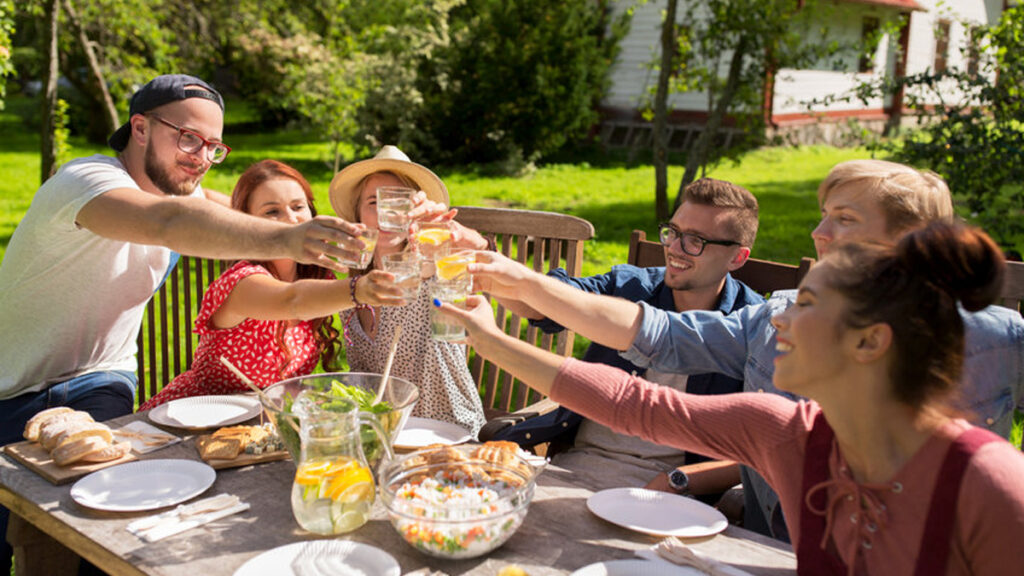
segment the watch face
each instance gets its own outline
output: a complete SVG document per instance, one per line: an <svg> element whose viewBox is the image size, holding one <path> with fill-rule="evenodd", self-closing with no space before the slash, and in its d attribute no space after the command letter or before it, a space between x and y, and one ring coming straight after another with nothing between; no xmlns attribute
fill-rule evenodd
<svg viewBox="0 0 1024 576"><path fill-rule="evenodd" d="M687 489L689 480L687 475L682 470L675 469L668 475L669 484L674 490L683 491Z"/></svg>

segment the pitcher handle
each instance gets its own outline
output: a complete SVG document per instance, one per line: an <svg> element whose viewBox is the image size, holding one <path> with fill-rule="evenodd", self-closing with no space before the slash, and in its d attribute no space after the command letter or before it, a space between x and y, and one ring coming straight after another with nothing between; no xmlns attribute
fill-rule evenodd
<svg viewBox="0 0 1024 576"><path fill-rule="evenodd" d="M359 419L360 423L364 423L370 425L381 441L385 455L385 460L390 460L394 459L394 453L392 449L389 436L383 428L375 414L368 412L359 412Z"/></svg>

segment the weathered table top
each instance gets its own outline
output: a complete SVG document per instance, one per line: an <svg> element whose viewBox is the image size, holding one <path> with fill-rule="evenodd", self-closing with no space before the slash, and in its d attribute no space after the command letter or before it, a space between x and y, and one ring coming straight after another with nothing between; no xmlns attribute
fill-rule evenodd
<svg viewBox="0 0 1024 576"><path fill-rule="evenodd" d="M0 458L0 502L110 574L183 575L229 575L254 556L277 546L315 538L299 528L292 516L289 493L294 474L291 460L218 471L217 480L205 494L231 493L251 504L251 510L148 544L127 532L125 526L134 519L154 513L107 513L84 508L70 499L70 485L55 486L6 457ZM659 539L621 528L590 514L585 502L593 492L575 480L573 471L549 465L538 478L535 496L523 525L503 546L483 557L458 561L447 561L423 555L404 542L392 527L380 502L375 503L370 522L342 538L367 543L387 551L400 563L403 574L439 571L451 575L494 575L504 566L517 565L533 576L563 575L595 562L634 557L634 551L654 545ZM795 557L787 546L731 525L725 532L713 537L688 541L694 548L755 575L778 576L795 574ZM187 441L144 455L142 459L177 458L198 460L192 441ZM112 421L117 426L145 416L137 414Z"/></svg>

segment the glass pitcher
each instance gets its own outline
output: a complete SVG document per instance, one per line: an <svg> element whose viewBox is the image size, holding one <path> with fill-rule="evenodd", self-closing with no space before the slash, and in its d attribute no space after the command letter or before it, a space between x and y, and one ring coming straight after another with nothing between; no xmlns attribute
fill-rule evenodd
<svg viewBox="0 0 1024 576"><path fill-rule="evenodd" d="M327 394L307 391L298 396L293 410L300 418L301 454L292 488L291 499L294 517L302 528L315 533L327 535L339 534L355 530L367 522L374 499L375 489L374 479L363 450L360 431L365 424L373 431L387 458L394 457L387 436L376 417L367 413L359 413L356 403Z"/></svg>

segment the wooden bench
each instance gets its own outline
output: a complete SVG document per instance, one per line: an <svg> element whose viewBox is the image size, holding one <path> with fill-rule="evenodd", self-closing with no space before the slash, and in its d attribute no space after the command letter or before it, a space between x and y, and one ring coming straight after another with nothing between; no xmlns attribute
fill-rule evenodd
<svg viewBox="0 0 1024 576"><path fill-rule="evenodd" d="M191 329L207 286L229 266L229 262L183 257L148 305L138 339L138 399L139 405L157 393L166 384L190 366L197 340ZM594 236L594 227L587 220L563 214L502 208L459 207L457 221L479 231L492 241L499 252L542 272L562 266L573 276L581 273L584 242ZM521 410L541 400L540 396L470 350L469 367L478 385L488 418ZM555 336L542 334L535 328L527 327L525 320L498 306L495 316L505 331L552 352L565 356L572 354L574 334L568 331Z"/></svg>

